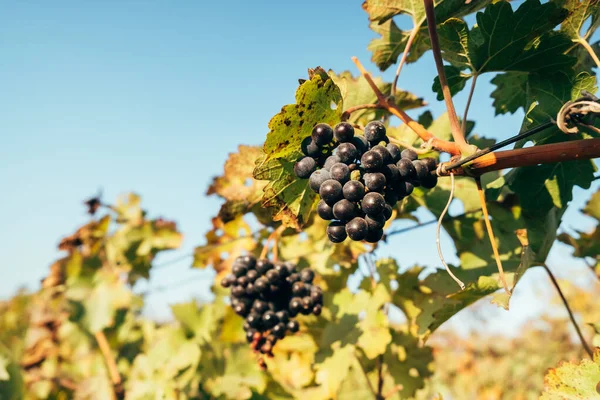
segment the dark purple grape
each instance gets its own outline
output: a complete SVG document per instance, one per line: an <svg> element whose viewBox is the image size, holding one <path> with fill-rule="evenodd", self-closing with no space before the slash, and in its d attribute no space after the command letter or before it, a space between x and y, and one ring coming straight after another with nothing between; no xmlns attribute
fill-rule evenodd
<svg viewBox="0 0 600 400"><path fill-rule="evenodd" d="M328 144L332 141L333 137L333 129L328 124L324 123L319 123L313 128L311 136L313 141L319 146L324 146Z"/></svg>
<svg viewBox="0 0 600 400"><path fill-rule="evenodd" d="M329 225L327 229L327 235L330 241L334 243L340 243L345 240L347 236L345 228L345 224L337 221L332 221Z"/></svg>
<svg viewBox="0 0 600 400"><path fill-rule="evenodd" d="M372 216L368 215L364 218L367 224L369 230L373 230L383 228L385 225L386 220L384 215L382 214L384 213Z"/></svg>
<svg viewBox="0 0 600 400"><path fill-rule="evenodd" d="M354 128L351 123L345 122L341 122L334 127L334 136L337 141L341 143L350 142L354 136Z"/></svg>
<svg viewBox="0 0 600 400"><path fill-rule="evenodd" d="M411 195L414 189L414 185L409 182L406 182L405 184L405 188L406 196Z"/></svg>
<svg viewBox="0 0 600 400"><path fill-rule="evenodd" d="M383 160L380 154L369 150L362 155L361 159L361 163L362 167L369 171L380 169L383 165Z"/></svg>
<svg viewBox="0 0 600 400"><path fill-rule="evenodd" d="M272 269L268 271L267 272L265 275L271 285L275 285L279 283L281 281L281 277L280 273L276 270L274 269Z"/></svg>
<svg viewBox="0 0 600 400"><path fill-rule="evenodd" d="M388 143L386 147L389 153L392 158L392 163L397 163L401 158L401 152L400 148L396 145L392 143Z"/></svg>
<svg viewBox="0 0 600 400"><path fill-rule="evenodd" d="M289 320L289 315L287 311L285 310L281 310L276 312L276 315L279 321L283 323L287 323Z"/></svg>
<svg viewBox="0 0 600 400"><path fill-rule="evenodd" d="M332 155L328 157L327 158L323 166L324 169L329 170L335 164L341 162L341 158L337 155ZM338 150L339 152L339 147Z"/></svg>
<svg viewBox="0 0 600 400"><path fill-rule="evenodd" d="M400 174L398 168L396 164L389 164L383 166L381 171L384 175L388 184L393 184L399 180L400 180Z"/></svg>
<svg viewBox="0 0 600 400"><path fill-rule="evenodd" d="M386 184L386 180L385 175L379 172L373 173L368 173L364 175L364 179L365 185L371 192L380 192L384 190Z"/></svg>
<svg viewBox="0 0 600 400"><path fill-rule="evenodd" d="M409 161L413 161L418 159L418 155L413 149L405 148L401 153L401 158L404 159L408 159Z"/></svg>
<svg viewBox="0 0 600 400"><path fill-rule="evenodd" d="M343 199L342 188L342 184L336 180L330 179L322 183L319 193L320 197L328 204L332 206L339 200Z"/></svg>
<svg viewBox="0 0 600 400"><path fill-rule="evenodd" d="M375 215L380 214L383 210L386 204L384 198L381 194L374 192L370 192L365 195L361 203L364 212L369 215Z"/></svg>
<svg viewBox="0 0 600 400"><path fill-rule="evenodd" d="M253 342L255 334L258 331L254 329L250 329L246 331L246 339L248 343L249 343Z"/></svg>
<svg viewBox="0 0 600 400"><path fill-rule="evenodd" d="M343 187L343 194L344 198L350 201L356 202L361 200L364 196L365 192L365 188L363 184L358 181L353 180L345 183Z"/></svg>
<svg viewBox="0 0 600 400"><path fill-rule="evenodd" d="M248 283L248 284L245 289L246 291L246 295L252 297L257 295L257 291L254 286L254 283Z"/></svg>
<svg viewBox="0 0 600 400"><path fill-rule="evenodd" d="M270 284L269 283L268 279L265 277L259 277L254 283L254 287L256 291L260 293L264 293L268 292Z"/></svg>
<svg viewBox="0 0 600 400"><path fill-rule="evenodd" d="M412 162L416 172L416 179L420 181L424 179L429 175L429 171L427 167L424 163L419 160L416 160Z"/></svg>
<svg viewBox="0 0 600 400"><path fill-rule="evenodd" d="M322 312L322 305L318 304L313 307L312 312L315 316L319 316Z"/></svg>
<svg viewBox="0 0 600 400"><path fill-rule="evenodd" d="M382 214L384 217L386 221L390 219L392 215L393 211L393 207L388 204L386 204L382 212Z"/></svg>
<svg viewBox="0 0 600 400"><path fill-rule="evenodd" d="M279 323L273 327L271 331L273 335L280 339L281 339L285 336L286 328L286 324L282 322Z"/></svg>
<svg viewBox="0 0 600 400"><path fill-rule="evenodd" d="M262 322L264 327L268 329L272 327L279 322L274 312L269 310L264 313L262 317Z"/></svg>
<svg viewBox="0 0 600 400"><path fill-rule="evenodd" d="M399 198L395 191L391 190L385 193L384 198L387 204L393 207L396 205L399 200Z"/></svg>
<svg viewBox="0 0 600 400"><path fill-rule="evenodd" d="M381 156L384 165L386 165L392 162L392 157L386 147L384 147L380 145L377 145L373 147L372 146L371 150L377 153Z"/></svg>
<svg viewBox="0 0 600 400"><path fill-rule="evenodd" d="M292 286L292 293L294 296L303 297L306 292L307 291L305 283L302 281L297 281L299 282L295 282Z"/></svg>
<svg viewBox="0 0 600 400"><path fill-rule="evenodd" d="M370 121L365 127L364 132L365 138L369 141L367 142L377 144L382 141L383 141L386 136L386 129L383 123L379 121Z"/></svg>
<svg viewBox="0 0 600 400"><path fill-rule="evenodd" d="M235 284L236 280L236 276L233 274L228 274L222 279L221 284L222 287L227 288Z"/></svg>
<svg viewBox="0 0 600 400"><path fill-rule="evenodd" d="M308 283L312 283L313 280L315 276L315 274L311 269L305 268L307 269L303 269L300 273L300 277L303 282Z"/></svg>
<svg viewBox="0 0 600 400"><path fill-rule="evenodd" d="M236 261L240 262L247 266L248 270L254 269L256 264L256 258L251 255L242 255L244 256L239 256Z"/></svg>
<svg viewBox="0 0 600 400"><path fill-rule="evenodd" d="M256 269L259 274L263 275L269 270L273 268L272 264L269 260L265 259L259 259L256 264Z"/></svg>
<svg viewBox="0 0 600 400"><path fill-rule="evenodd" d="M241 286L238 285L234 285L231 290L231 294L232 296L237 298L242 297L245 293L245 288Z"/></svg>
<svg viewBox="0 0 600 400"><path fill-rule="evenodd" d="M240 277L246 274L248 270L247 271L247 267L241 264L234 264L232 268L232 272L236 277Z"/></svg>
<svg viewBox="0 0 600 400"><path fill-rule="evenodd" d="M416 175L416 171L411 161L405 158L404 158L397 162L397 164L398 170L401 177L406 180L413 180Z"/></svg>
<svg viewBox="0 0 600 400"><path fill-rule="evenodd" d="M277 271L282 279L286 278L290 274L290 270L282 263L277 263L274 268L275 271Z"/></svg>
<svg viewBox="0 0 600 400"><path fill-rule="evenodd" d="M355 204L346 199L342 199L335 203L333 207L333 213L335 218L339 220L346 221L351 220L356 214L356 208Z"/></svg>
<svg viewBox="0 0 600 400"><path fill-rule="evenodd" d="M259 274L257 273L259 272L254 269L253 270L249 270L246 275L246 278L247 276L249 282L254 282L258 276Z"/></svg>
<svg viewBox="0 0 600 400"><path fill-rule="evenodd" d="M359 153L355 145L351 143L343 143L338 146L336 154L340 159L340 161L346 164L352 163L359 158Z"/></svg>
<svg viewBox="0 0 600 400"><path fill-rule="evenodd" d="M314 305L311 297L310 296L306 296L302 298L302 305L304 309L311 309Z"/></svg>
<svg viewBox="0 0 600 400"><path fill-rule="evenodd" d="M331 177L329 171L325 169L321 169L312 173L309 178L309 186L316 194L317 192L318 194L321 184L327 180L331 179Z"/></svg>
<svg viewBox="0 0 600 400"><path fill-rule="evenodd" d="M285 262L283 264L287 270L288 271L288 275L296 272L296 265L293 263L289 261Z"/></svg>
<svg viewBox="0 0 600 400"><path fill-rule="evenodd" d="M245 276L238 277L236 280L236 284L245 288L248 285L249 281L247 277L247 276L243 275Z"/></svg>
<svg viewBox="0 0 600 400"><path fill-rule="evenodd" d="M299 331L299 324L297 321L293 320L292 320L287 323L287 328L290 332L295 333Z"/></svg>
<svg viewBox="0 0 600 400"><path fill-rule="evenodd" d="M261 315L269 309L268 305L265 301L261 300L255 300L252 307L252 310L258 314Z"/></svg>
<svg viewBox="0 0 600 400"><path fill-rule="evenodd" d="M350 172L349 168L346 164L340 163L336 163L331 167L330 172L331 179L337 180L339 182L343 185L344 184L349 181L350 177Z"/></svg>
<svg viewBox="0 0 600 400"><path fill-rule="evenodd" d="M243 303L237 303L233 308L233 309L235 313L241 316L245 316L249 312L249 308Z"/></svg>
<svg viewBox="0 0 600 400"><path fill-rule="evenodd" d="M424 163L429 171L430 172L436 171L438 163L437 163L436 159L435 159L431 157L426 157L419 160Z"/></svg>
<svg viewBox="0 0 600 400"><path fill-rule="evenodd" d="M346 224L346 231L349 238L355 241L360 241L364 239L367 235L368 227L367 223L364 218L356 217Z"/></svg>
<svg viewBox="0 0 600 400"><path fill-rule="evenodd" d="M301 298L297 297L293 297L290 301L288 308L289 313L290 317L295 317L298 313L302 308L302 303Z"/></svg>
<svg viewBox="0 0 600 400"><path fill-rule="evenodd" d="M255 313L257 312L253 311L246 317L246 321L250 327L255 328L259 328L261 325L262 319L261 314Z"/></svg>
<svg viewBox="0 0 600 400"><path fill-rule="evenodd" d="M302 141L301 146L301 148L304 155L307 156L315 158L319 157L321 154L321 149L312 139L312 137L307 137Z"/></svg>
<svg viewBox="0 0 600 400"><path fill-rule="evenodd" d="M374 230L369 230L365 238L366 241L370 243L375 243L382 239L384 233L382 229L376 229Z"/></svg>
<svg viewBox="0 0 600 400"><path fill-rule="evenodd" d="M315 171L317 167L317 163L313 158L309 157L304 157L294 165L294 172L298 178L305 179L309 178L311 174Z"/></svg>
<svg viewBox="0 0 600 400"><path fill-rule="evenodd" d="M311 290L310 296L315 304L321 304L323 299L322 294L322 292L318 291Z"/></svg>
<svg viewBox="0 0 600 400"><path fill-rule="evenodd" d="M427 189L432 189L436 186L438 182L438 178L437 175L428 175L428 176L424 178L421 182L421 186Z"/></svg>
<svg viewBox="0 0 600 400"><path fill-rule="evenodd" d="M292 273L287 279L286 277L287 282L291 284L300 280L300 276L299 273Z"/></svg>
<svg viewBox="0 0 600 400"><path fill-rule="evenodd" d="M327 204L324 200L320 200L317 206L317 214L324 220L330 220L334 219L333 208Z"/></svg>
<svg viewBox="0 0 600 400"><path fill-rule="evenodd" d="M351 142L355 147L357 151L357 158L369 149L369 144L366 138L362 135L355 135Z"/></svg>

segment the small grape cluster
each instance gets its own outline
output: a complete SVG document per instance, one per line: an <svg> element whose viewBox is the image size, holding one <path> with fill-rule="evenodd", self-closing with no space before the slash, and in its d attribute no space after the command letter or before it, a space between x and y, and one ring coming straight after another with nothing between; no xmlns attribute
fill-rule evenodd
<svg viewBox="0 0 600 400"><path fill-rule="evenodd" d="M375 243L382 239L385 222L391 217L393 208L397 202L410 195L416 185L429 189L434 188L437 184L438 177L433 173L437 167L437 161L433 158L418 159L418 154L411 148L402 149L389 141L384 124L379 121L372 121L365 126L364 135L355 135L354 127L349 122L341 122L333 128L326 123L319 123L313 129L311 136L304 139L301 146L304 156L294 166L294 172L298 178L309 179L309 187L321 197L316 210L322 219L331 221L327 229L327 234L330 241L336 243L342 242L348 237L353 240Z"/></svg>
<svg viewBox="0 0 600 400"><path fill-rule="evenodd" d="M231 288L231 305L236 313L245 318L244 329L246 333L246 338L254 350L268 356L272 356L273 346L289 332L294 333L299 331L299 322L293 318L300 314L306 315L313 314L319 316L322 311L323 301L322 290L319 286L312 284L315 274L311 269L306 268L298 272L295 264L288 262L277 262L273 263L267 259L258 259L249 255L237 257L232 267L232 273L223 278L221 285L226 288Z"/></svg>

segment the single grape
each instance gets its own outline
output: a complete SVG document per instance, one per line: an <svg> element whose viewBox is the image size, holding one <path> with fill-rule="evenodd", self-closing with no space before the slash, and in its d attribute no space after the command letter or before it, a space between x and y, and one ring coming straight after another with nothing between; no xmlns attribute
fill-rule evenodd
<svg viewBox="0 0 600 400"><path fill-rule="evenodd" d="M393 184L399 180L400 180L400 174L398 168L396 164L388 164L383 166L381 171L384 175L388 184Z"/></svg>
<svg viewBox="0 0 600 400"><path fill-rule="evenodd" d="M312 139L312 137L307 137L302 141L301 145L301 149L304 155L307 156L315 158L319 157L322 153L321 147L316 144Z"/></svg>
<svg viewBox="0 0 600 400"><path fill-rule="evenodd" d="M264 313L262 317L262 322L264 327L268 329L272 327L279 322L274 312L269 310Z"/></svg>
<svg viewBox="0 0 600 400"><path fill-rule="evenodd" d="M280 273L276 270L274 269L272 269L268 271L267 272L265 275L271 285L275 285L281 281L281 277Z"/></svg>
<svg viewBox="0 0 600 400"><path fill-rule="evenodd" d="M404 159L408 159L409 161L413 161L418 159L418 154L412 149L407 148L401 151L401 158Z"/></svg>
<svg viewBox="0 0 600 400"><path fill-rule="evenodd" d="M372 216L368 215L364 218L367 224L369 230L373 230L383 228L385 224L386 220L384 215L382 214L384 213Z"/></svg>
<svg viewBox="0 0 600 400"><path fill-rule="evenodd" d="M265 259L259 259L256 264L256 269L259 274L263 275L269 270L273 268L272 264L269 260Z"/></svg>
<svg viewBox="0 0 600 400"><path fill-rule="evenodd" d="M305 268L307 269L303 269L300 273L300 277L303 282L308 283L312 283L313 280L315 276L315 274L311 269Z"/></svg>
<svg viewBox="0 0 600 400"><path fill-rule="evenodd" d="M254 287L257 292L262 293L266 293L269 289L270 284L269 283L268 279L265 277L259 277L254 283Z"/></svg>
<svg viewBox="0 0 600 400"><path fill-rule="evenodd" d="M376 170L381 168L383 164L383 160L380 154L376 152L369 150L362 155L361 160L361 164L365 169L369 171Z"/></svg>
<svg viewBox="0 0 600 400"><path fill-rule="evenodd" d="M388 204L386 204L382 212L382 214L384 217L386 221L390 219L392 215L393 211L393 207Z"/></svg>
<svg viewBox="0 0 600 400"><path fill-rule="evenodd" d="M274 270L276 270L278 272L282 279L286 278L290 274L290 270L288 269L284 263L277 263L274 268Z"/></svg>
<svg viewBox="0 0 600 400"><path fill-rule="evenodd" d="M276 315L279 321L283 323L287 323L289 320L289 315L287 311L285 310L281 310L276 312Z"/></svg>
<svg viewBox="0 0 600 400"><path fill-rule="evenodd" d="M412 162L416 172L416 178L419 182L426 178L429 174L429 171L427 167L424 163L419 160L416 160Z"/></svg>
<svg viewBox="0 0 600 400"><path fill-rule="evenodd" d="M389 153L392 158L392 163L397 163L401 158L401 152L400 148L396 145L392 143L388 143L386 147Z"/></svg>
<svg viewBox="0 0 600 400"><path fill-rule="evenodd" d="M345 199L355 202L359 201L363 198L365 193L365 189L364 185L360 182L355 180L352 180L345 183L343 187L343 195Z"/></svg>
<svg viewBox="0 0 600 400"><path fill-rule="evenodd" d="M409 182L406 182L405 184L405 188L406 196L408 196L412 193L414 189L414 185Z"/></svg>
<svg viewBox="0 0 600 400"><path fill-rule="evenodd" d="M386 184L386 180L385 175L379 172L373 173L368 173L364 175L364 179L365 185L371 192L380 192L384 190Z"/></svg>
<svg viewBox="0 0 600 400"><path fill-rule="evenodd" d="M299 324L297 321L293 320L292 320L287 323L287 328L290 332L295 333L299 331Z"/></svg>
<svg viewBox="0 0 600 400"><path fill-rule="evenodd" d="M309 180L309 187L316 193L320 192L319 191L320 187L326 180L331 179L331 176L328 170L324 169L320 169L315 171L310 175Z"/></svg>
<svg viewBox="0 0 600 400"><path fill-rule="evenodd" d="M285 262L283 264L287 270L288 271L288 275L296 272L296 268L295 264L289 261Z"/></svg>
<svg viewBox="0 0 600 400"><path fill-rule="evenodd" d="M383 123L379 121L371 121L365 126L364 133L365 137L369 143L378 143L382 141L386 136L386 129Z"/></svg>
<svg viewBox="0 0 600 400"><path fill-rule="evenodd" d="M424 178L421 182L421 186L427 189L432 189L436 186L438 182L438 178L437 175L428 175L428 176Z"/></svg>
<svg viewBox="0 0 600 400"><path fill-rule="evenodd" d="M386 191L384 198L387 204L393 207L394 206L396 205L399 199L399 198L395 191L393 190L389 190L391 191Z"/></svg>
<svg viewBox="0 0 600 400"><path fill-rule="evenodd" d="M340 243L345 240L347 236L345 228L345 224L337 221L332 221L329 225L327 229L327 235L330 241L334 243Z"/></svg>
<svg viewBox="0 0 600 400"><path fill-rule="evenodd" d="M367 223L364 218L356 217L346 224L346 231L349 238L355 241L360 241L364 239L367 235L368 227Z"/></svg>
<svg viewBox="0 0 600 400"><path fill-rule="evenodd" d="M242 297L245 293L245 288L241 286L237 285L236 285L232 287L231 291L231 295L234 297Z"/></svg>
<svg viewBox="0 0 600 400"><path fill-rule="evenodd" d="M356 208L355 204L346 199L342 199L335 203L333 207L333 213L335 218L339 220L346 221L350 220L355 216L356 212Z"/></svg>
<svg viewBox="0 0 600 400"><path fill-rule="evenodd" d="M304 309L311 309L314 305L311 297L310 296L306 296L302 298L302 305Z"/></svg>
<svg viewBox="0 0 600 400"><path fill-rule="evenodd" d="M232 272L236 277L240 277L246 274L248 270L247 271L247 267L241 264L234 264L232 268Z"/></svg>
<svg viewBox="0 0 600 400"><path fill-rule="evenodd" d="M426 157L419 160L424 163L426 166L429 172L432 172L436 170L437 168L438 163L437 163L436 159L435 159L431 157Z"/></svg>
<svg viewBox="0 0 600 400"><path fill-rule="evenodd" d="M245 288L248 285L249 281L246 275L237 278L236 281L237 285L241 286Z"/></svg>
<svg viewBox="0 0 600 400"><path fill-rule="evenodd" d="M362 204L362 208L365 213L369 215L375 215L380 214L383 210L386 204L384 198L381 194L374 192L368 192L364 197L361 203Z"/></svg>
<svg viewBox="0 0 600 400"><path fill-rule="evenodd" d="M302 305L301 298L297 297L293 297L290 301L289 304L288 309L290 317L294 317L295 316L299 313L302 308Z"/></svg>
<svg viewBox="0 0 600 400"><path fill-rule="evenodd" d="M258 330L252 329L250 329L246 331L246 339L248 343L250 343L254 340L254 336L257 331Z"/></svg>
<svg viewBox="0 0 600 400"><path fill-rule="evenodd" d="M249 255L245 255L238 257L236 260L244 264L249 270L254 269L256 264L256 260L253 256Z"/></svg>
<svg viewBox="0 0 600 400"><path fill-rule="evenodd" d="M373 230L369 230L366 236L365 240L370 243L375 243L382 239L384 231L380 228Z"/></svg>
<svg viewBox="0 0 600 400"><path fill-rule="evenodd" d="M318 304L313 307L312 312L314 315L319 316L322 312L322 305Z"/></svg>
<svg viewBox="0 0 600 400"><path fill-rule="evenodd" d="M397 164L398 170L401 177L406 180L411 180L415 178L416 176L416 171L414 166L411 161L405 158L402 158Z"/></svg>
<svg viewBox="0 0 600 400"><path fill-rule="evenodd" d="M392 162L392 157L387 148L380 145L375 145L377 146L372 147L371 150L377 153L381 156L384 165L388 164Z"/></svg>
<svg viewBox="0 0 600 400"><path fill-rule="evenodd" d="M302 281L297 281L299 282L295 282L292 286L292 293L294 296L303 297L307 290L305 283Z"/></svg>
<svg viewBox="0 0 600 400"><path fill-rule="evenodd" d="M360 135L355 135L351 142L355 147L357 151L357 158L369 149L369 144L367 140L364 136Z"/></svg>
<svg viewBox="0 0 600 400"><path fill-rule="evenodd" d="M323 168L329 171L331 167L332 166L337 163L341 162L341 158L337 155L330 155L332 156L328 156L323 166ZM339 147L338 150L339 152Z"/></svg>
<svg viewBox="0 0 600 400"><path fill-rule="evenodd" d="M272 328L271 333L272 331L273 335L280 339L284 337L285 335L286 328L286 324L282 322L280 322Z"/></svg>
<svg viewBox="0 0 600 400"><path fill-rule="evenodd" d="M359 153L355 145L351 143L343 143L338 146L336 153L342 163L348 164L352 163L359 157Z"/></svg>
<svg viewBox="0 0 600 400"><path fill-rule="evenodd" d="M317 304L321 304L322 302L323 297L322 296L322 292L318 291L312 291L311 289L311 293L310 295L313 300L314 303Z"/></svg>
<svg viewBox="0 0 600 400"><path fill-rule="evenodd" d="M319 146L323 146L328 144L332 141L333 137L333 129L328 124L324 123L319 123L313 128L311 136L313 141Z"/></svg>
<svg viewBox="0 0 600 400"><path fill-rule="evenodd" d="M227 288L235 284L236 280L236 276L233 274L228 274L222 279L221 284L222 287Z"/></svg>
<svg viewBox="0 0 600 400"><path fill-rule="evenodd" d="M320 188L319 193L320 197L328 204L332 206L339 200L343 198L342 189L342 184L336 180L330 179L322 184Z"/></svg>
<svg viewBox="0 0 600 400"><path fill-rule="evenodd" d="M341 122L335 126L334 131L334 136L337 141L341 143L347 142L351 141L354 136L354 128L351 123L345 122Z"/></svg>
<svg viewBox="0 0 600 400"><path fill-rule="evenodd" d="M331 167L330 172L331 179L337 180L339 182L343 185L344 184L349 181L350 177L350 172L349 168L346 164L340 163L336 163Z"/></svg>
<svg viewBox="0 0 600 400"><path fill-rule="evenodd" d="M248 284L245 289L246 291L246 295L252 297L257 295L257 291L255 288L253 283L248 283Z"/></svg>
<svg viewBox="0 0 600 400"><path fill-rule="evenodd" d="M312 173L316 170L317 166L316 162L313 158L309 157L304 157L294 165L294 172L298 178L305 179L309 178Z"/></svg>
<svg viewBox="0 0 600 400"><path fill-rule="evenodd" d="M253 311L260 315L261 315L269 309L268 305L265 301L261 300L255 300L252 307Z"/></svg>
<svg viewBox="0 0 600 400"><path fill-rule="evenodd" d="M262 319L261 314L259 314L254 311L252 311L246 318L246 322L248 323L250 327L255 328L259 328L261 325Z"/></svg>
<svg viewBox="0 0 600 400"><path fill-rule="evenodd" d="M317 207L317 214L324 220L330 220L334 219L333 208L327 204L324 200L321 199L318 204Z"/></svg>
<svg viewBox="0 0 600 400"><path fill-rule="evenodd" d="M246 277L247 277L249 282L254 282L258 276L259 275L257 270L253 269L247 272Z"/></svg>
<svg viewBox="0 0 600 400"><path fill-rule="evenodd" d="M299 273L292 273L287 279L286 277L286 281L291 284L300 280L300 276Z"/></svg>
<svg viewBox="0 0 600 400"><path fill-rule="evenodd" d="M243 316L247 315L248 311L249 311L247 306L243 303L237 303L233 308L234 312L239 315L242 316Z"/></svg>

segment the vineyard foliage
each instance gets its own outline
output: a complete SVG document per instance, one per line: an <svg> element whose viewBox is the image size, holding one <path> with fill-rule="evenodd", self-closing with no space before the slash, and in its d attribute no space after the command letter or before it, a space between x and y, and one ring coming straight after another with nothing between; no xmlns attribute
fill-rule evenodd
<svg viewBox="0 0 600 400"><path fill-rule="evenodd" d="M149 278L157 255L180 247L183 237L174 221L149 217L136 194L128 194L112 203L88 203L92 220L59 242L63 257L53 262L36 293L22 292L0 304L0 400L8 399L313 399L432 398L441 392L454 398L599 399L600 352L590 361L570 333L567 320L547 316L545 329L529 324L517 340L476 335L464 339L440 327L457 313L486 297L504 313L515 305L509 293L502 291L494 252L488 237L476 184L472 177L456 177L454 203L465 211L442 219L442 226L452 240L459 262L449 267L467 286L462 291L440 265L405 265L400 254L411 249L391 249L384 241L377 244L347 240L335 245L326 238L327 223L314 215L318 198L306 180L296 178L293 166L302 155L301 144L317 123L337 124L344 118L359 127L375 119L385 121L389 138L423 150L426 157L444 157L383 107L355 108L379 101L365 77L350 71L332 71L316 66L298 83L294 104L285 105L271 120L262 146L241 145L225 162L223 174L214 179L205 194L222 200L203 243L194 250L193 267L214 270L213 300L206 303L191 302L171 306L174 321L162 324L142 315L145 297L134 289L136 282ZM523 130L555 118L564 103L598 90L592 53L600 44L589 42L600 24L600 3L595 0L527 0L523 2L436 0L436 22L451 93L456 94L485 74L495 87L490 95L497 115L524 111ZM545 265L550 250L557 241L572 247L574 256L590 263L590 279L600 278L600 231L561 231L561 222L576 188L590 189L597 168L592 160L581 159L486 173L482 179L499 252L511 293L528 269ZM316 271L315 283L324 288L322 315L299 316L300 331L279 341L262 370L241 329L245 321L230 308L229 292L219 285L239 255L261 256L261 252ZM414 39L407 58L408 64L430 56L431 45L423 3L402 0L367 0L362 6L377 37L368 46L373 62L382 72L398 63L407 42ZM443 100L439 77L429 77L433 93L412 94L376 77L373 82L396 107L415 115L415 120L441 140L453 139L449 114L432 115L423 98ZM412 195L398 203L384 229L390 238L399 220L420 222L416 215L439 217L450 195L450 179L443 177L432 191L417 187ZM591 295L571 286L566 296L577 300L573 306L585 319L584 337L600 347L600 312ZM515 145L523 147L598 137L593 126L567 136L553 126ZM486 128L468 120L465 133L469 143L484 149L499 139L485 136ZM582 213L600 223L600 192L593 193ZM414 26L403 32L396 22L401 15L409 16ZM422 237L427 249L414 251L435 251L435 237ZM379 247L385 247L398 258L377 257ZM350 277L359 277L359 285L349 285Z"/></svg>

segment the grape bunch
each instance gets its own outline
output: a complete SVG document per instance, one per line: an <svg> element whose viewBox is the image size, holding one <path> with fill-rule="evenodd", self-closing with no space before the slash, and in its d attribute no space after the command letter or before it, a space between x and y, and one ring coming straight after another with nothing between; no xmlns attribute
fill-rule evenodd
<svg viewBox="0 0 600 400"><path fill-rule="evenodd" d="M317 207L317 213L322 219L331 221L327 229L327 234L330 241L336 243L343 242L348 236L351 240L375 243L382 239L384 226L397 202L410 195L416 185L432 190L437 184L438 176L434 173L438 162L433 158L418 159L418 154L411 148L402 149L389 141L384 124L379 121L372 121L365 126L364 135L355 135L354 127L349 122L341 122L333 128L326 123L319 123L313 128L311 136L304 139L301 146L304 156L294 166L294 172L298 178L309 179L309 187L321 197Z"/></svg>
<svg viewBox="0 0 600 400"><path fill-rule="evenodd" d="M288 262L279 262L273 263L267 259L258 259L249 255L237 257L232 267L232 273L223 278L221 285L226 288L231 288L231 306L236 313L245 318L244 329L246 333L246 338L254 350L268 356L272 356L273 346L289 332L294 333L299 330L299 322L293 318L300 314L306 315L313 314L317 316L321 314L323 304L322 289L318 286L312 284L315 274L311 269L306 268L298 272L295 264Z"/></svg>

